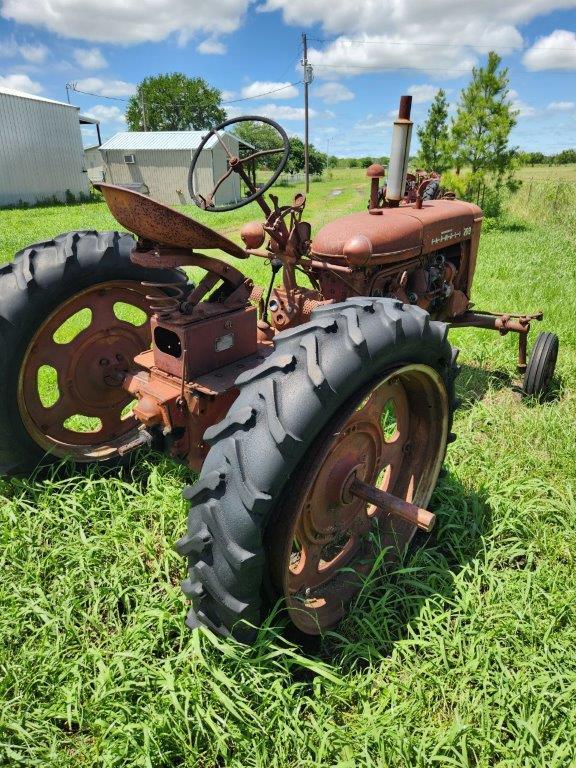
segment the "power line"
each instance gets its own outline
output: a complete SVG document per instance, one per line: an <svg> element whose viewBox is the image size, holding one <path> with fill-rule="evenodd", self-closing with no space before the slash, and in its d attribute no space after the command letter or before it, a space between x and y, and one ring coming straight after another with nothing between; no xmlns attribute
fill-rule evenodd
<svg viewBox="0 0 576 768"><path fill-rule="evenodd" d="M254 95L221 102L222 105L227 105L250 100L262 98L264 96L284 90L303 83L299 80L292 83ZM72 83L67 83L66 88L85 95L89 95L94 97L125 102L129 101L129 98L125 97L119 97L85 91L76 87L76 84Z"/></svg>
<svg viewBox="0 0 576 768"><path fill-rule="evenodd" d="M444 47L459 48L467 47L474 48L485 48L490 49L495 48L499 50L505 49L514 51L521 50L521 46L508 46L497 44L483 44L467 43L439 42L434 43L422 42L416 42L409 40L408 47L414 46ZM397 45L406 46L407 42L401 41L367 40L358 40L340 37L331 39L314 37L309 39L316 42L332 44L342 40L347 44L349 43L365 45ZM571 52L575 56L574 48L552 46L548 46L543 50Z"/></svg>
<svg viewBox="0 0 576 768"><path fill-rule="evenodd" d="M292 83L287 84L281 87L277 88L267 91L251 96L231 100L224 102L220 102L224 105L231 104L248 100L261 98L261 97L284 90L300 84L304 81L299 80Z"/></svg>
<svg viewBox="0 0 576 768"><path fill-rule="evenodd" d="M98 98L107 98L105 99L127 102L130 98L123 97L119 97L102 94L95 93L82 90L76 87L76 83L66 83L66 90L70 89L75 92L80 93L84 95L89 95Z"/></svg>
<svg viewBox="0 0 576 768"><path fill-rule="evenodd" d="M441 67L425 67L405 66L376 64L367 66L363 65L340 65L320 64L314 63L315 68L334 70L362 70L378 72L379 71L391 71L404 70L425 72L436 71L461 72L470 73L471 68L461 68L449 66ZM546 74L576 75L575 71L547 70Z"/></svg>

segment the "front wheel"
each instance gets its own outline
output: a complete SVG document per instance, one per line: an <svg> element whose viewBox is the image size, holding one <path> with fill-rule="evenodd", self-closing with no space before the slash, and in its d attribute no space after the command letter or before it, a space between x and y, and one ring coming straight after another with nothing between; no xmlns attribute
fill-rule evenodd
<svg viewBox="0 0 576 768"><path fill-rule="evenodd" d="M534 345L524 374L522 391L524 396L544 400L551 395L553 378L555 371L559 347L559 340L557 335L551 332L540 332Z"/></svg>
<svg viewBox="0 0 576 768"><path fill-rule="evenodd" d="M187 622L191 627L204 625L219 633L250 641L270 602L281 598L294 625L305 634L317 634L340 621L361 585L361 577L371 569L384 546L393 558L408 544L416 529L349 495L349 483L354 476L417 505L426 505L434 488L444 457L451 423L455 366L445 324L432 321L424 310L389 299L357 298L315 310L309 323L277 335L275 352L260 366L239 378L240 394L224 420L208 430L205 436L212 444L197 484L184 492L191 501L187 534L177 543L177 550L188 559L188 576L182 587L192 603Z"/></svg>
<svg viewBox="0 0 576 768"><path fill-rule="evenodd" d="M122 448L132 443L137 433L137 425L130 408L131 398L121 385L124 373L132 366L134 356L150 346L149 303L141 280L165 283L185 282L186 276L179 271L145 269L130 262L135 240L127 233L86 231L68 233L20 251L11 263L0 267L0 475L28 471L44 460L71 458L79 462L110 461L119 458Z"/></svg>

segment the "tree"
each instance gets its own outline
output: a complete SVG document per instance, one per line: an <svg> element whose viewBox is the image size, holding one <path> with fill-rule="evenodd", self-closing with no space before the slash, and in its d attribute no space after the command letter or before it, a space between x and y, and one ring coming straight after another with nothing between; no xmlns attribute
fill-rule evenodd
<svg viewBox="0 0 576 768"><path fill-rule="evenodd" d="M576 163L576 149L566 149L561 152L555 156L554 161L555 164L567 164Z"/></svg>
<svg viewBox="0 0 576 768"><path fill-rule="evenodd" d="M289 139L290 145L290 152L288 162L286 168L287 171L292 174L297 173L303 170L305 162L304 151L304 143L298 137L293 137Z"/></svg>
<svg viewBox="0 0 576 768"><path fill-rule="evenodd" d="M323 172L327 165L328 157L326 154L318 150L311 144L309 147L309 173L316 176L320 176Z"/></svg>
<svg viewBox="0 0 576 768"><path fill-rule="evenodd" d="M509 99L509 81L507 68L500 69L501 59L495 52L489 52L486 66L473 69L471 83L462 90L456 116L452 125L452 138L455 149L457 169L468 165L473 175L489 172L494 173L498 184L506 172L510 170L515 150L509 147L509 135L516 122L517 111L513 109Z"/></svg>
<svg viewBox="0 0 576 768"><path fill-rule="evenodd" d="M452 164L450 159L448 119L448 104L445 91L441 88L436 94L429 109L426 122L416 130L420 143L420 148L417 162L426 170L441 173L450 168Z"/></svg>
<svg viewBox="0 0 576 768"><path fill-rule="evenodd" d="M289 138L290 146L290 154L287 165L287 171L292 174L303 171L305 166L304 147L302 140L296 137ZM328 157L325 153L319 152L311 143L309 146L309 173L313 175L321 175L327 164Z"/></svg>
<svg viewBox="0 0 576 768"><path fill-rule="evenodd" d="M263 151L273 149L277 149L282 147L282 139L278 132L269 124L256 121L244 121L234 125L234 134L255 149L247 149L247 155L254 151ZM268 169L276 169L283 154L279 153L262 157L256 160L257 167Z"/></svg>
<svg viewBox="0 0 576 768"><path fill-rule="evenodd" d="M180 72L146 77L137 87L136 94L130 98L126 112L126 119L129 130L148 130L152 131L173 130L198 130L210 128L226 119L226 114L221 105L221 91L210 86L201 78L190 78Z"/></svg>

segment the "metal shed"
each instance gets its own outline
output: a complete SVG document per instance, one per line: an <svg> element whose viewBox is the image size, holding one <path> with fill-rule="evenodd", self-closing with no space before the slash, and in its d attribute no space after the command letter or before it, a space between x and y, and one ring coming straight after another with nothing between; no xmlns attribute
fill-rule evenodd
<svg viewBox="0 0 576 768"><path fill-rule="evenodd" d="M76 106L11 89L0 87L0 206L17 205L21 203L32 204L54 198L65 202L72 195L76 197L89 194L89 186L85 167L80 126L81 122L98 122L88 118L82 118Z"/></svg>
<svg viewBox="0 0 576 768"><path fill-rule="evenodd" d="M187 177L192 158L206 132L200 131L161 131L157 132L126 132L118 133L100 147L103 163L105 182L129 186L167 204L183 204L192 202L187 187ZM196 172L195 186L202 195L211 191L215 183L227 169L227 156L225 150L216 137L212 137L203 150ZM237 174L232 174L221 186L214 197L217 204L225 204L238 200L240 196L239 180ZM223 132L222 138L232 154L239 154L239 139Z"/></svg>

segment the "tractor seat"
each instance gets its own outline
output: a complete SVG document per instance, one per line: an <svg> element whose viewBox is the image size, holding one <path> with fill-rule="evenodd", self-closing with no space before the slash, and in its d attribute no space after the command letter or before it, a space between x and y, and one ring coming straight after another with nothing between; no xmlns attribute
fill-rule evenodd
<svg viewBox="0 0 576 768"><path fill-rule="evenodd" d="M242 248L210 228L175 210L129 188L105 183L97 183L93 186L102 192L108 207L114 217L122 226L142 239L167 246L192 250L203 249L218 249L237 258L247 258L248 256Z"/></svg>

